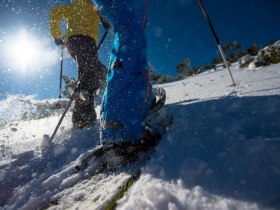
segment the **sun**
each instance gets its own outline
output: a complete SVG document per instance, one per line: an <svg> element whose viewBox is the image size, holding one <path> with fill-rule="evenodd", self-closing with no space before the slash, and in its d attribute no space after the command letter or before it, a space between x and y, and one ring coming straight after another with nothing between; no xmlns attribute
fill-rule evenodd
<svg viewBox="0 0 280 210"><path fill-rule="evenodd" d="M13 61L12 66L17 69L19 69L23 71L26 71L28 67L32 67L37 61L36 51L38 51L38 49L36 49L36 40L29 35L25 30L21 30L13 39L13 41L10 41L9 47L8 54L11 60Z"/></svg>
<svg viewBox="0 0 280 210"><path fill-rule="evenodd" d="M24 31L22 31L19 35L19 39L16 40L11 47L12 53L14 56L15 61L15 65L16 65L24 70L29 66L32 66L32 64L36 63L36 47L34 43L28 37L26 32Z"/></svg>
<svg viewBox="0 0 280 210"><path fill-rule="evenodd" d="M57 50L52 49L50 43L50 39L42 39L44 38L39 39L31 33L24 29L22 29L12 36L9 36L9 38L6 42L5 52L6 65L15 72L19 72L25 74L29 72L33 72L38 71L38 72L44 69L44 67L51 65L57 62L59 57Z"/></svg>

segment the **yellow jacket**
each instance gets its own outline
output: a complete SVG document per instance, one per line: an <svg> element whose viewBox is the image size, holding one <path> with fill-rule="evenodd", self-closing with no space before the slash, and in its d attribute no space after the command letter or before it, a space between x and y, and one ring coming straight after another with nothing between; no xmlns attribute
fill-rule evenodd
<svg viewBox="0 0 280 210"><path fill-rule="evenodd" d="M50 31L53 38L58 39L62 39L66 42L71 35L79 35L77 34L87 35L91 36L97 43L99 35L99 27L100 21L99 17L97 13L94 9L92 4L90 4L88 0L73 0L71 4L58 6L51 9L50 16ZM63 35L61 31L61 27L60 25L62 20L67 21L67 32Z"/></svg>

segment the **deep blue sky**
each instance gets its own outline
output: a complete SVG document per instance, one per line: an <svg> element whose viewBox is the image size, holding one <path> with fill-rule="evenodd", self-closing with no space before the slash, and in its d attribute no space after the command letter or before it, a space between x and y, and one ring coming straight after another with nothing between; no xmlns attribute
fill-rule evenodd
<svg viewBox="0 0 280 210"><path fill-rule="evenodd" d="M213 37L201 10L196 0L149 0L149 13L147 30L148 46L148 55L149 61L155 68L159 72L163 74L176 75L176 65L186 57L190 58L192 66L210 63L212 59L218 55L218 52ZM0 54L1 58L0 63L0 99L7 94L21 94L28 95L35 94L39 99L48 98L55 98L58 96L59 70L60 65L59 60L51 65L45 65L35 70L26 69L25 72L17 70L16 68L8 65L3 55L7 55L7 46L12 46L6 41L10 38L16 43L16 36L23 27L30 35L31 41L33 36L38 40L48 41L48 46L44 45L49 50L58 51L56 47L53 43L49 34L49 12L51 7L63 3L71 2L68 0L50 0L46 1L30 0L11 0L13 1L2 0L0 3ZM244 45L244 50L254 43L263 46L271 40L276 40L280 39L280 33L279 22L280 16L279 12L280 4L280 0L203 0L204 4L213 23L217 33L222 43L226 43L235 39ZM100 55L101 61L107 64L112 36L110 34L101 50ZM76 76L76 66L69 57L64 63L64 73L69 76Z"/></svg>

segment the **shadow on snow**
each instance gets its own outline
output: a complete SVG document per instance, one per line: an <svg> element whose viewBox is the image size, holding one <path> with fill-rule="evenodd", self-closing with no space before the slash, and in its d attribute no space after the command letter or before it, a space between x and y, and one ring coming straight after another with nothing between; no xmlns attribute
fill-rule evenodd
<svg viewBox="0 0 280 210"><path fill-rule="evenodd" d="M159 167L151 167L149 173L162 179L171 180L181 179L186 187L200 186L208 192L225 197L252 202L269 207L280 208L280 152L280 96L261 96L259 97L227 97L220 99L190 103L182 102L175 104L166 105L166 110L174 115L174 121L170 129L157 149L157 154L151 162L156 165L159 158ZM162 175L162 168L164 172Z"/></svg>

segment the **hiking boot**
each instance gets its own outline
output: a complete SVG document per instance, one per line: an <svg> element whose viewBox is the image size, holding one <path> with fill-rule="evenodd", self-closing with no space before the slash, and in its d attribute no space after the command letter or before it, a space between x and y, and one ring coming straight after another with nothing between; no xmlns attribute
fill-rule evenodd
<svg viewBox="0 0 280 210"><path fill-rule="evenodd" d="M82 101L76 100L72 116L73 127L76 129L80 129L93 126L96 122L96 117L97 119L95 108L94 110L94 105L93 100Z"/></svg>

